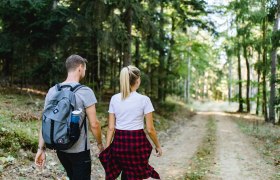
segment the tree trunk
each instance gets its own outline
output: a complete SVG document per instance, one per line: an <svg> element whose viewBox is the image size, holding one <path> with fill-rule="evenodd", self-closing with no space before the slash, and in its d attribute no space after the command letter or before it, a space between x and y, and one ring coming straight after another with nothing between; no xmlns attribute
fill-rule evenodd
<svg viewBox="0 0 280 180"><path fill-rule="evenodd" d="M238 77L239 93L239 107L238 112L243 112L243 105L242 90L242 81L241 68L241 64L240 49L240 44L238 43L237 51L238 63Z"/></svg>
<svg viewBox="0 0 280 180"><path fill-rule="evenodd" d="M11 80L12 68L12 59L13 61L11 54L10 56L10 52L3 60L3 66L1 75L1 79L4 80L5 83L9 84Z"/></svg>
<svg viewBox="0 0 280 180"><path fill-rule="evenodd" d="M111 59L110 57L110 89L113 89L114 83L113 85L114 81L114 68L115 70L114 65L115 63L114 62L115 60L113 56Z"/></svg>
<svg viewBox="0 0 280 180"><path fill-rule="evenodd" d="M115 78L117 75L117 70L118 70L117 66L117 62L118 56L117 51L116 49L114 54L115 54L113 61L114 61L113 64L113 78L112 76L113 82L113 89L114 95L116 93L117 89L117 83L115 82L117 82Z"/></svg>
<svg viewBox="0 0 280 180"><path fill-rule="evenodd" d="M53 0L53 5L52 9L56 9L57 7L57 0Z"/></svg>
<svg viewBox="0 0 280 180"><path fill-rule="evenodd" d="M185 78L184 83L184 100L187 101L187 78Z"/></svg>
<svg viewBox="0 0 280 180"><path fill-rule="evenodd" d="M266 74L267 62L267 50L266 37L267 25L267 21L266 23L267 19L265 17L263 20L262 30L263 32L263 70L262 74L263 78L262 84L263 88L263 112L265 121L268 122L268 116L267 107L267 103L266 86L266 78L267 72Z"/></svg>
<svg viewBox="0 0 280 180"><path fill-rule="evenodd" d="M188 62L187 60L188 66L188 70L187 74L188 72L187 81L187 102L191 101L190 100L190 85L191 81L190 83L191 79L191 57L190 55L191 49L192 48L188 47Z"/></svg>
<svg viewBox="0 0 280 180"><path fill-rule="evenodd" d="M135 66L138 67L139 67L140 55L140 42L139 38L135 38Z"/></svg>
<svg viewBox="0 0 280 180"><path fill-rule="evenodd" d="M176 27L175 26L175 17L172 16L171 19L172 20L171 23L172 24L171 29L171 37L169 42L170 46L169 52L168 54L167 67L166 69L165 88L167 91L172 93L173 92L172 87L173 89L171 82L172 84L172 81L168 81L169 75L170 77L170 72L172 72L172 66L173 58L173 54L172 54L175 42L174 35ZM164 98L166 97L166 93L165 92L165 96Z"/></svg>
<svg viewBox="0 0 280 180"><path fill-rule="evenodd" d="M100 67L101 59L100 61L101 57L101 54L99 44L97 47L97 78L99 83L100 79Z"/></svg>
<svg viewBox="0 0 280 180"><path fill-rule="evenodd" d="M160 102L164 102L165 101L164 96L165 98L165 88L164 90L165 84L164 86L165 82L164 81L165 77L164 60L165 56L164 47L163 45L160 45L159 50L159 60L158 77L158 99ZM161 43L164 43L164 26L163 11L164 5L162 1L161 3L160 15L161 13L160 21L160 25L159 34Z"/></svg>
<svg viewBox="0 0 280 180"><path fill-rule="evenodd" d="M229 66L228 71L228 100L230 103L232 96L232 86L231 88L232 78L231 80L232 76L232 63L231 58L232 57L228 56L228 62Z"/></svg>
<svg viewBox="0 0 280 180"><path fill-rule="evenodd" d="M129 5L126 10L124 16L124 23L126 28L127 34L127 39L124 43L124 66L127 66L131 64L131 43L132 39L131 35L132 27L132 22L133 10L131 6L132 5Z"/></svg>
<svg viewBox="0 0 280 180"><path fill-rule="evenodd" d="M272 47L271 60L271 81L270 86L271 86L269 106L269 121L274 124L275 124L275 106L276 92L275 88L276 80L276 75L277 57L277 45L273 43ZM278 24L280 17L279 8L278 6L277 10L276 14L274 27L273 29L273 33L276 33L278 30ZM278 0L278 5L279 7L280 5L280 0ZM277 41L272 39L272 42Z"/></svg>
<svg viewBox="0 0 280 180"><path fill-rule="evenodd" d="M258 63L257 68L257 98L256 111L256 115L259 115L259 110L260 100L259 102L260 98L260 81L261 71L260 67L261 55L260 51L258 51L258 61L257 65Z"/></svg>
<svg viewBox="0 0 280 180"><path fill-rule="evenodd" d="M250 67L248 58L247 49L246 45L243 45L243 49L244 57L246 62L247 76L246 94L246 101L247 109L247 113L250 113Z"/></svg>
<svg viewBox="0 0 280 180"><path fill-rule="evenodd" d="M97 74L98 70L98 61L99 57L98 50L97 38L96 36L92 36L91 39L91 49L89 57L90 62L88 62L88 68L87 66L88 72L91 77L89 77L89 78L91 82L94 86L94 90L98 90L99 89L99 85L98 81L99 81Z"/></svg>

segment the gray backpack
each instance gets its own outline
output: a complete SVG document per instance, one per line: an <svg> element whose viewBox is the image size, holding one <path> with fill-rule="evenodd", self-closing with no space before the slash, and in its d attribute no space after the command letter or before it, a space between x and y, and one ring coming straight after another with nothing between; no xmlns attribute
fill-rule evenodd
<svg viewBox="0 0 280 180"><path fill-rule="evenodd" d="M71 115L72 111L76 110L76 103L75 92L83 86L79 84L74 87L67 85L62 85L56 84L56 91L46 105L45 109L42 116L42 135L45 142L47 148L51 149L60 150L66 150L73 146L74 143L79 139L81 128L84 123L86 131L86 123L85 117L80 127L79 123L71 124Z"/></svg>

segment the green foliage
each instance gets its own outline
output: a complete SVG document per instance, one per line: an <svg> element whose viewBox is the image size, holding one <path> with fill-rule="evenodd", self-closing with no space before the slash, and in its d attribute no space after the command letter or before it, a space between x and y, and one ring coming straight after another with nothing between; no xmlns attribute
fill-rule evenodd
<svg viewBox="0 0 280 180"><path fill-rule="evenodd" d="M177 111L178 107L175 103L167 102L162 102L160 103L154 103L155 109L157 109L157 113L162 116L164 117L168 117L168 118L172 117L173 113ZM156 102L155 100L154 102Z"/></svg>
<svg viewBox="0 0 280 180"><path fill-rule="evenodd" d="M63 7L53 8L53 1L50 0L46 1L7 1L1 1L0 6L0 17L2 24L2 30L0 33L0 38L2 43L0 43L0 58L5 60L6 63L13 63L6 67L11 74L8 75L16 74L14 76L15 81L21 81L39 83L39 84L53 77L38 75L36 72L45 72L45 74L52 73L54 77L56 73L52 72L51 68L46 68L46 64L42 63L47 59L55 59L55 45L60 38L60 34L67 21L67 16L66 9ZM18 73L13 73L14 69Z"/></svg>
<svg viewBox="0 0 280 180"><path fill-rule="evenodd" d="M271 39L272 41L272 45L275 49L276 48L280 46L280 30L277 31L273 33Z"/></svg>
<svg viewBox="0 0 280 180"><path fill-rule="evenodd" d="M205 18L209 11L205 0L168 1L129 1L125 0L117 1L75 1L71 0L63 1L34 1L6 0L0 2L0 42L1 78L6 79L11 83L23 86L38 84L48 87L65 79L64 61L71 54L79 54L88 59L87 75L84 82L95 85L92 87L96 90L108 91L108 87L117 89L115 81L119 71L125 61L124 56L127 46L131 45L132 62L141 68L143 72L143 85L149 89L140 90L156 98L160 97L159 91L164 91L162 101L169 95L175 94L181 96L183 95L182 86L188 72L194 69L195 76L191 80L195 82L204 72L215 73L212 69L215 57L210 43L203 43L195 37L191 38L186 35L186 29L190 33L196 33L191 28L208 31L213 34L215 28L212 22ZM131 34L128 34L127 13L128 8L132 10ZM188 56L192 58L191 70L187 67L185 61ZM139 41L139 48L136 50L136 37ZM191 47L190 52L185 47ZM178 88L172 85L178 83ZM193 92L196 88L191 86ZM136 55L139 61L136 62Z"/></svg>
<svg viewBox="0 0 280 180"><path fill-rule="evenodd" d="M37 151L38 141L37 143L37 138L32 137L28 135L23 131L13 131L2 127L0 130L1 141L0 145L2 150L3 149L6 152L10 152L13 156L17 156L19 150L21 149L28 150L32 150L30 151L35 152Z"/></svg>

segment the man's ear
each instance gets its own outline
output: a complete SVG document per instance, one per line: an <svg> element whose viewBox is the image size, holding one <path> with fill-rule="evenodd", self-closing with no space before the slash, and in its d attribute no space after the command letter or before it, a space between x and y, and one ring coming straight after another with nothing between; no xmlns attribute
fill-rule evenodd
<svg viewBox="0 0 280 180"><path fill-rule="evenodd" d="M79 67L79 73L83 68L82 64L80 64Z"/></svg>

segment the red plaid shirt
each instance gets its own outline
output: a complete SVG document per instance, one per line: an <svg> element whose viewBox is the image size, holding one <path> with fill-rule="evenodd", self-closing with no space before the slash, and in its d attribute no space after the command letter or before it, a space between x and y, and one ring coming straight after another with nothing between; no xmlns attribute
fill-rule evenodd
<svg viewBox="0 0 280 180"><path fill-rule="evenodd" d="M122 171L122 179L133 180L139 180L146 179L150 177L156 179L160 179L159 175L148 163L149 158L152 151L152 147L146 136L145 132L141 129L142 130L116 130L115 132L114 139L111 145L102 152L99 156L99 158L105 170L106 176L106 180L116 180Z"/></svg>

